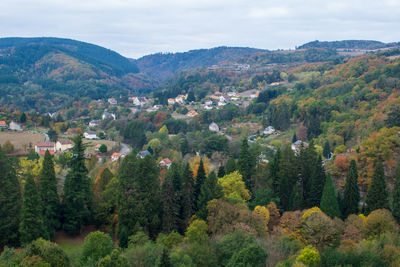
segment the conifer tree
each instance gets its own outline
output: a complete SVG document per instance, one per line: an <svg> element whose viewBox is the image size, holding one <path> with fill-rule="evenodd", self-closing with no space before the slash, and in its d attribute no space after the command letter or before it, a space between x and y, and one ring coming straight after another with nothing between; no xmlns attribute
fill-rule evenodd
<svg viewBox="0 0 400 267"><path fill-rule="evenodd" d="M21 220L19 229L20 231L20 239L22 244L24 245L28 244L36 239L40 237L48 237L46 232L42 214L42 203L38 192L37 187L32 176L28 175L25 183L24 190L24 195L21 216Z"/></svg>
<svg viewBox="0 0 400 267"><path fill-rule="evenodd" d="M225 174L229 174L237 170L235 159L232 157L230 157L227 162L225 166Z"/></svg>
<svg viewBox="0 0 400 267"><path fill-rule="evenodd" d="M304 206L303 202L304 202L300 189L300 187L299 182L296 182L293 188L293 190L290 196L288 210L299 210Z"/></svg>
<svg viewBox="0 0 400 267"><path fill-rule="evenodd" d="M330 154L331 152L329 141L326 141L323 148L323 155L326 159L330 158Z"/></svg>
<svg viewBox="0 0 400 267"><path fill-rule="evenodd" d="M252 180L253 168L254 167L252 163L253 161L252 156L249 150L249 147L248 142L246 138L244 138L241 145L240 152L239 150L238 168L243 177L243 181L245 182L247 190L248 189L251 193L253 190L253 184Z"/></svg>
<svg viewBox="0 0 400 267"><path fill-rule="evenodd" d="M196 210L198 210L197 203L199 196L200 196L201 188L206 178L206 177L203 161L201 158L200 162L196 178L196 180L194 188L194 193L196 206Z"/></svg>
<svg viewBox="0 0 400 267"><path fill-rule="evenodd" d="M283 149L281 159L279 165L279 172L278 174L280 178L279 191L280 205L283 210L289 210L290 198L294 186L298 180L298 174L296 162L296 158L293 151L290 146L291 145L286 145Z"/></svg>
<svg viewBox="0 0 400 267"><path fill-rule="evenodd" d="M399 224L400 222L400 160L397 165L397 166L395 174L395 183L393 193L393 198L392 213Z"/></svg>
<svg viewBox="0 0 400 267"><path fill-rule="evenodd" d="M9 159L5 154L0 146L0 250L2 250L4 246L19 246L19 227L21 208L22 200L21 196L20 185L14 169Z"/></svg>
<svg viewBox="0 0 400 267"><path fill-rule="evenodd" d="M346 218L351 214L357 214L359 210L359 206L360 196L358 185L358 175L357 168L355 160L352 160L349 168L346 181L344 194L343 201L344 217Z"/></svg>
<svg viewBox="0 0 400 267"><path fill-rule="evenodd" d="M297 139L296 131L293 135L292 139L292 143L294 143L298 140Z"/></svg>
<svg viewBox="0 0 400 267"><path fill-rule="evenodd" d="M272 181L272 184L273 190L276 196L280 195L279 194L279 185L280 181L279 174L279 168L281 156L281 152L279 147L275 154L273 159L269 164L269 175Z"/></svg>
<svg viewBox="0 0 400 267"><path fill-rule="evenodd" d="M339 208L338 199L337 201L336 191L331 177L328 173L326 180L323 190L323 192L320 205L321 210L326 213L326 214L332 218L336 217L340 218L341 216Z"/></svg>
<svg viewBox="0 0 400 267"><path fill-rule="evenodd" d="M323 191L326 178L325 172L323 167L321 158L319 155L313 174L312 172L311 181L311 188L308 201L310 207L319 206L320 204Z"/></svg>
<svg viewBox="0 0 400 267"><path fill-rule="evenodd" d="M50 240L54 242L55 234L55 230L60 227L60 213L59 215L60 208L58 195L57 190L57 184L55 172L53 159L48 150L47 150L45 154L39 178L39 194L42 202L43 208L43 219L46 227L46 231Z"/></svg>
<svg viewBox="0 0 400 267"><path fill-rule="evenodd" d="M315 150L314 143L315 142L311 141L308 147L301 149L298 157L299 167L299 171L301 190L303 194L304 204L305 206L302 208L308 208L312 207L314 202L311 198L312 181L314 176L318 173L317 170L319 164L317 152ZM320 204L318 200L317 205ZM322 186L321 191L322 193Z"/></svg>
<svg viewBox="0 0 400 267"><path fill-rule="evenodd" d="M372 181L369 187L366 198L367 210L368 213L374 210L379 209L389 209L388 198L388 193L386 189L386 185L384 171L383 166L380 160L376 165L372 179Z"/></svg>
<svg viewBox="0 0 400 267"><path fill-rule="evenodd" d="M186 229L188 225L190 219L194 213L195 207L194 187L194 183L193 174L190 168L189 164L186 164L183 174L182 196L181 215L181 221L182 225L180 231L180 232L184 232Z"/></svg>
<svg viewBox="0 0 400 267"><path fill-rule="evenodd" d="M218 176L217 174L218 178L224 177L222 176L225 176L225 167L222 165L221 165L218 170Z"/></svg>
<svg viewBox="0 0 400 267"><path fill-rule="evenodd" d="M91 196L90 185L90 178L87 176L88 172L86 168L84 154L85 146L82 140L82 136L78 135L73 140L75 144L72 150L73 157L70 162L70 169L66 177L64 187L64 198L63 202L64 208L64 221L63 228L68 234L75 235L79 234L84 224L89 222L91 214L90 209Z"/></svg>
<svg viewBox="0 0 400 267"><path fill-rule="evenodd" d="M218 180L214 172L211 172L205 182L203 183L197 204L198 208L198 215L201 219L206 220L207 218L207 205L210 200L217 198L222 197L222 189L220 185L218 184Z"/></svg>
<svg viewBox="0 0 400 267"><path fill-rule="evenodd" d="M174 189L173 180L172 175L167 175L167 176L163 184L161 194L163 203L162 224L162 228L164 233L168 233L178 230L179 222L179 216L180 208L178 199L179 195L177 193Z"/></svg>

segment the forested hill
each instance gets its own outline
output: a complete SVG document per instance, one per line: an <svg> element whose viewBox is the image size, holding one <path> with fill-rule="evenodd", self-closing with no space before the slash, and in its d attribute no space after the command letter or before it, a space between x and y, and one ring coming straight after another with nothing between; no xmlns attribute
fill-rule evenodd
<svg viewBox="0 0 400 267"><path fill-rule="evenodd" d="M385 43L377 41L371 40L353 40L331 41L320 41L316 40L316 41L309 42L298 47L298 49L319 48L345 49L352 49L371 50L387 48L392 47L396 47L400 46L400 42L390 43Z"/></svg>
<svg viewBox="0 0 400 267"><path fill-rule="evenodd" d="M136 60L135 61L141 72L150 75L160 81L163 81L183 70L189 70L201 67L209 67L222 61L235 59L255 54L255 53L265 51L260 49L240 47L215 47L217 48L193 50L181 53L159 53L145 56Z"/></svg>

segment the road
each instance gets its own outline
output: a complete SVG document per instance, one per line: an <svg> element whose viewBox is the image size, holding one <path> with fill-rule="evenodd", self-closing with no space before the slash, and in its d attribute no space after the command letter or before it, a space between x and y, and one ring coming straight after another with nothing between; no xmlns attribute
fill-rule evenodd
<svg viewBox="0 0 400 267"><path fill-rule="evenodd" d="M118 152L121 154L126 155L130 153L131 149L128 145L124 143L120 143L121 147L120 151Z"/></svg>

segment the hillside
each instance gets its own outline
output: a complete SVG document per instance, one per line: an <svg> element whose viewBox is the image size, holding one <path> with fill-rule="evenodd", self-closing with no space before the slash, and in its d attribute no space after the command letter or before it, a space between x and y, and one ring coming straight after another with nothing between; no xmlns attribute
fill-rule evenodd
<svg viewBox="0 0 400 267"><path fill-rule="evenodd" d="M354 49L371 50L380 49L399 46L400 44L399 42L395 43L385 43L377 41L371 40L353 40L331 41L320 41L316 40L316 41L309 42L298 47L298 49L317 48L321 48L344 49Z"/></svg>

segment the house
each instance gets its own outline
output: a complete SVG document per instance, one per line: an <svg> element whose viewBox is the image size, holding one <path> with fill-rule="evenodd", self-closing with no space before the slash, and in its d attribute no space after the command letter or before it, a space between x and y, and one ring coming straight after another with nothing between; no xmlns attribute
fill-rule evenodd
<svg viewBox="0 0 400 267"><path fill-rule="evenodd" d="M187 97L187 95L177 95L179 96L175 97L175 102L180 104L184 104L185 101Z"/></svg>
<svg viewBox="0 0 400 267"><path fill-rule="evenodd" d="M227 104L223 101L219 101L218 103L219 104L217 105L221 107L226 105Z"/></svg>
<svg viewBox="0 0 400 267"><path fill-rule="evenodd" d="M153 105L155 106L146 109L146 112L151 112L158 111L159 110L159 106L157 105Z"/></svg>
<svg viewBox="0 0 400 267"><path fill-rule="evenodd" d="M173 98L169 98L168 101L168 105L174 105L175 103L175 99Z"/></svg>
<svg viewBox="0 0 400 267"><path fill-rule="evenodd" d="M102 116L102 120L104 120L112 118L114 121L116 118L115 114L107 112L107 110L105 110Z"/></svg>
<svg viewBox="0 0 400 267"><path fill-rule="evenodd" d="M149 155L151 155L151 153L147 150L139 152L139 154L138 154L141 159L142 157L142 159Z"/></svg>
<svg viewBox="0 0 400 267"><path fill-rule="evenodd" d="M276 130L275 129L273 126L269 126L265 128L263 132L264 135L269 135L275 133Z"/></svg>
<svg viewBox="0 0 400 267"><path fill-rule="evenodd" d="M43 142L41 143L37 143L35 146L35 152L39 154L40 156L44 156L47 149L49 151L52 156L54 154L56 150L56 146L54 142Z"/></svg>
<svg viewBox="0 0 400 267"><path fill-rule="evenodd" d="M206 100L208 101L205 101L205 105L208 106L210 106L214 103L210 100Z"/></svg>
<svg viewBox="0 0 400 267"><path fill-rule="evenodd" d="M199 115L195 110L191 110L185 115L189 117L194 117L198 115Z"/></svg>
<svg viewBox="0 0 400 267"><path fill-rule="evenodd" d="M13 121L12 120L9 126L9 129L12 130L17 131L21 131L23 130L21 126Z"/></svg>
<svg viewBox="0 0 400 267"><path fill-rule="evenodd" d="M310 145L309 144L300 140L298 140L292 144L291 147L293 151L295 151L296 156L300 151L301 149L306 148Z"/></svg>
<svg viewBox="0 0 400 267"><path fill-rule="evenodd" d="M144 97L133 97L131 98L134 105L139 106L143 106L147 104L148 100Z"/></svg>
<svg viewBox="0 0 400 267"><path fill-rule="evenodd" d="M209 126L209 130L212 131L219 132L219 126L214 122L212 122Z"/></svg>
<svg viewBox="0 0 400 267"><path fill-rule="evenodd" d="M225 102L226 100L226 98L222 95L220 96L219 97L219 102Z"/></svg>
<svg viewBox="0 0 400 267"><path fill-rule="evenodd" d="M117 105L117 100L114 98L109 98L108 101L109 104L112 105Z"/></svg>
<svg viewBox="0 0 400 267"><path fill-rule="evenodd" d="M205 105L204 108L206 110L212 110L213 108L213 107L209 105Z"/></svg>
<svg viewBox="0 0 400 267"><path fill-rule="evenodd" d="M237 93L235 92L229 92L226 94L230 97L236 97L237 95Z"/></svg>
<svg viewBox="0 0 400 267"><path fill-rule="evenodd" d="M113 162L117 161L121 158L125 157L125 155L122 155L124 154L114 152L111 156L111 161Z"/></svg>
<svg viewBox="0 0 400 267"><path fill-rule="evenodd" d="M73 143L69 140L60 140L62 141L57 141L55 145L56 151L64 152L64 151L72 149L73 145Z"/></svg>
<svg viewBox="0 0 400 267"><path fill-rule="evenodd" d="M84 138L87 139L98 139L97 134L96 136L96 132L92 131L88 131L84 133Z"/></svg>
<svg viewBox="0 0 400 267"><path fill-rule="evenodd" d="M5 129L9 127L8 126L6 122L4 121L0 121L0 127L1 129Z"/></svg>
<svg viewBox="0 0 400 267"><path fill-rule="evenodd" d="M93 120L89 122L89 127L91 128L98 127L100 125L101 121L102 120Z"/></svg>
<svg viewBox="0 0 400 267"><path fill-rule="evenodd" d="M166 158L162 159L159 163L159 165L162 167L167 167L165 168L169 169L172 163L172 162L169 158Z"/></svg>

